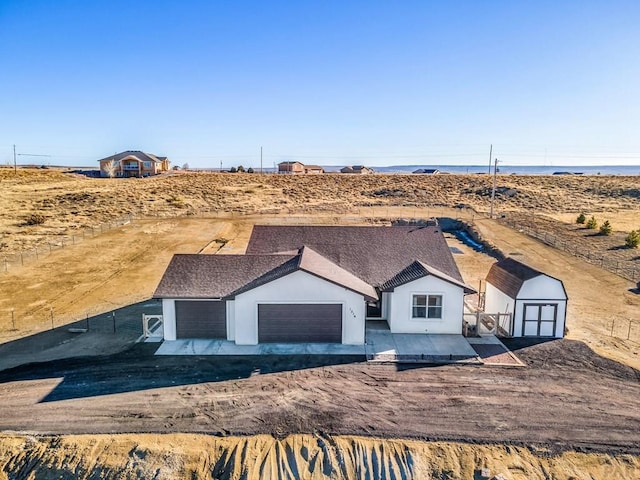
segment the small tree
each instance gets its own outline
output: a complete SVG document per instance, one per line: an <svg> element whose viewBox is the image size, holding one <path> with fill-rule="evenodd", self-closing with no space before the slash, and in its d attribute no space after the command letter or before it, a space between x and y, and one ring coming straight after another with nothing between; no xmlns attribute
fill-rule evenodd
<svg viewBox="0 0 640 480"><path fill-rule="evenodd" d="M237 168L237 172L240 173L244 173L245 171L244 167L241 165L240 164Z"/></svg>
<svg viewBox="0 0 640 480"><path fill-rule="evenodd" d="M629 248L637 248L640 244L640 229L638 230L634 230L629 233L625 238L625 246Z"/></svg>
<svg viewBox="0 0 640 480"><path fill-rule="evenodd" d="M601 235L605 235L607 236L611 234L612 230L612 228L609 221L607 220L606 219L602 225L601 225L600 229L600 233Z"/></svg>
<svg viewBox="0 0 640 480"><path fill-rule="evenodd" d="M237 171L236 167L232 166L229 171L231 173L236 173Z"/></svg>
<svg viewBox="0 0 640 480"><path fill-rule="evenodd" d="M103 165L103 171L111 178L115 177L119 167L119 162L113 159Z"/></svg>
<svg viewBox="0 0 640 480"><path fill-rule="evenodd" d="M251 167L250 166L247 170L247 173L251 174L254 173L254 169Z"/></svg>
<svg viewBox="0 0 640 480"><path fill-rule="evenodd" d="M186 170L185 171L189 170L189 165L188 163L184 163L182 167L182 170Z"/></svg>
<svg viewBox="0 0 640 480"><path fill-rule="evenodd" d="M587 221L586 226L587 228L592 229L596 229L598 225L596 220L594 216L593 216Z"/></svg>
<svg viewBox="0 0 640 480"><path fill-rule="evenodd" d="M586 217L584 213L580 213L576 220L576 223L579 224L584 224L586 220Z"/></svg>

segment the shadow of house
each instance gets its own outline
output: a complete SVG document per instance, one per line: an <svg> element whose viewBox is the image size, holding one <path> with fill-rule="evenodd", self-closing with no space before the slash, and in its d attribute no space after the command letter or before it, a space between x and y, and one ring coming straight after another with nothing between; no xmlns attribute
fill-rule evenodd
<svg viewBox="0 0 640 480"><path fill-rule="evenodd" d="M221 382L246 378L256 374L267 374L345 364L365 362L364 356L309 355L291 355L239 357L183 356L153 356L158 344L146 343L138 343L123 352L114 355L65 359L52 362L24 365L0 373L0 384L12 382L58 378L63 379L38 402L43 403L163 388L214 382Z"/></svg>

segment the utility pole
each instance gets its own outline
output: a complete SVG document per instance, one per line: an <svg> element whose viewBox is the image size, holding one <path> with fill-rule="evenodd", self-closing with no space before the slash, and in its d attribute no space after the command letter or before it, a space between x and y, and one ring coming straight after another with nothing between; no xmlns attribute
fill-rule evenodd
<svg viewBox="0 0 640 480"><path fill-rule="evenodd" d="M263 148L261 145L260 150L260 174L263 174Z"/></svg>
<svg viewBox="0 0 640 480"><path fill-rule="evenodd" d="M494 168L493 183L491 199L490 210L490 218L493 219L494 215L494 203L496 190L497 172L497 168L498 160L497 158L495 159Z"/></svg>
<svg viewBox="0 0 640 480"><path fill-rule="evenodd" d="M17 176L17 170L16 153L16 147L14 143L13 147L13 151L14 167L14 172Z"/></svg>
<svg viewBox="0 0 640 480"><path fill-rule="evenodd" d="M220 172L222 172L223 165L222 158L220 161Z"/></svg>
<svg viewBox="0 0 640 480"><path fill-rule="evenodd" d="M489 164L489 168L488 172L490 176L491 174L492 156L492 143L490 146Z"/></svg>

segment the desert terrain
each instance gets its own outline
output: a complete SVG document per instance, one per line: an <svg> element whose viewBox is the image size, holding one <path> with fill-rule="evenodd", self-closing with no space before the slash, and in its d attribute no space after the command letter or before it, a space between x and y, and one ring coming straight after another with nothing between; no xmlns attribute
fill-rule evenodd
<svg viewBox="0 0 640 480"><path fill-rule="evenodd" d="M0 260L8 259L0 273L0 341L9 346L16 340L149 299L172 253L241 254L254 223L383 224L394 218L461 218L504 255L512 255L563 280L570 296L567 340L537 345L511 345L528 367L520 369L449 366L399 369L392 365L370 367L355 358L345 363L317 365L305 358L290 366L268 358L259 366L244 358L221 363L204 358L158 360L148 354L146 345L100 341L94 357L64 359L65 343L37 353L36 360L59 360L24 366L6 359L0 364L1 429L6 432L0 439L0 478L56 478L74 471L79 478L242 478L279 473L282 478L358 478L367 469L395 478L484 478L475 470L485 466L510 478L637 478L639 466L639 326L628 320L640 320L640 295L633 292L633 281L602 268L614 261L635 267L640 261L639 250L619 248L626 231L640 228L640 191L638 177L576 177L500 176L496 210L501 219L488 219L491 180L488 176L332 175L305 177L190 173L146 179L95 179L55 170L0 169ZM449 234L448 241L464 253L455 256L466 282L477 286L495 259L472 250ZM510 227L508 221L535 226L581 250L568 253ZM600 238L573 223L579 212L612 222L613 235ZM33 213L44 217L42 224L26 225ZM593 260L579 256L586 249L594 250ZM58 476L44 477L46 465Z"/></svg>

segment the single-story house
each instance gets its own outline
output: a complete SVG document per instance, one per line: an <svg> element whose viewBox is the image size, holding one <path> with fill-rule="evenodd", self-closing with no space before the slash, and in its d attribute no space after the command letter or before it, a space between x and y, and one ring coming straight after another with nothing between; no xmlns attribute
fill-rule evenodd
<svg viewBox="0 0 640 480"><path fill-rule="evenodd" d="M143 177L156 175L170 170L170 161L165 157L158 156L140 151L125 151L99 160L100 166L100 173L102 177Z"/></svg>
<svg viewBox="0 0 640 480"><path fill-rule="evenodd" d="M438 226L357 227L329 226L254 226L245 255L174 255L153 296L163 300L164 338L168 340L196 338L220 338L244 345L273 342L365 344L365 320L385 320L393 333L436 334L458 334L462 332L464 295L476 292L464 282Z"/></svg>
<svg viewBox="0 0 640 480"><path fill-rule="evenodd" d="M543 273L512 258L506 258L492 265L486 279L485 306L484 311L490 313L512 313L512 318L510 335L514 337L551 337L560 338L564 337L568 297L562 281Z"/></svg>
<svg viewBox="0 0 640 480"><path fill-rule="evenodd" d="M324 168L320 166L316 165L304 165L304 173L307 174L323 174L324 172Z"/></svg>
<svg viewBox="0 0 640 480"><path fill-rule="evenodd" d="M422 169L418 169L412 172L414 174L426 174L433 175L438 174L441 172L437 169L430 169L420 168Z"/></svg>
<svg viewBox="0 0 640 480"><path fill-rule="evenodd" d="M280 162L278 165L278 173L283 174L305 174L305 169L304 165L300 162L296 161L289 161L285 162Z"/></svg>
<svg viewBox="0 0 640 480"><path fill-rule="evenodd" d="M361 165L355 165L353 166L347 166L343 167L340 171L341 173L352 174L370 174L375 173L374 170L368 167Z"/></svg>

